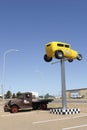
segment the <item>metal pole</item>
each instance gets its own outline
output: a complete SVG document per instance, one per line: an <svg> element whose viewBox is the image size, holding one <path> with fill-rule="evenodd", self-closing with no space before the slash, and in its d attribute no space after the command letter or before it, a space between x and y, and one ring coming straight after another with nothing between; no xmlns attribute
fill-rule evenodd
<svg viewBox="0 0 87 130"><path fill-rule="evenodd" d="M2 89L2 93L3 103L4 105L4 98L5 86L5 69L6 59L6 55L11 52L16 51L20 51L15 49L14 49L10 49L6 51L5 51L3 55L3 80L2 83L3 81Z"/></svg>
<svg viewBox="0 0 87 130"><path fill-rule="evenodd" d="M2 87L2 91L3 103L4 105L4 94L5 82L5 59L6 53L4 53L3 58L3 82Z"/></svg>
<svg viewBox="0 0 87 130"><path fill-rule="evenodd" d="M66 88L65 75L65 68L64 59L61 59L61 78L62 92L62 108L65 109L66 109L67 106L66 101Z"/></svg>

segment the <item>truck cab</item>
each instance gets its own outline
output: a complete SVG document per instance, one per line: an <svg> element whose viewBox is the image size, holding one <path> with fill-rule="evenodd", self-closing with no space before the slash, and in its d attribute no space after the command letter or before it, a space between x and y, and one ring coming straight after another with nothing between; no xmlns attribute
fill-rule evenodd
<svg viewBox="0 0 87 130"><path fill-rule="evenodd" d="M20 106L20 108L27 108L28 106L28 108L32 106L32 93L20 93L18 96L18 100L14 100L17 101L18 101L18 102Z"/></svg>
<svg viewBox="0 0 87 130"><path fill-rule="evenodd" d="M12 99L5 103L4 107L4 111L10 111L11 113L15 113L19 111L20 110L27 109L28 107L28 109L32 107L32 93L26 92L28 93L22 93L18 94L17 98L16 99Z"/></svg>

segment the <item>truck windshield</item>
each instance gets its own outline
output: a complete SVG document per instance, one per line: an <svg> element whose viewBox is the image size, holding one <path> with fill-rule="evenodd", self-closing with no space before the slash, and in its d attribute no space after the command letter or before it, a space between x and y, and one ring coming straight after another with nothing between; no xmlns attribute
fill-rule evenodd
<svg viewBox="0 0 87 130"><path fill-rule="evenodd" d="M16 97L19 99L23 99L23 95L21 94L20 94Z"/></svg>

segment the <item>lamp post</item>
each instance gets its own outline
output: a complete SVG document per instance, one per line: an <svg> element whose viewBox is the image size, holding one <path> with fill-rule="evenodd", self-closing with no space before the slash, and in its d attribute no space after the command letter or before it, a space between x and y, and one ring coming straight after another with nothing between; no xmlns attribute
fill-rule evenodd
<svg viewBox="0 0 87 130"><path fill-rule="evenodd" d="M16 52L20 50L12 49L8 49L10 50L5 51L3 55L3 79L2 83L3 81L2 88L2 92L3 104L4 102L4 95L5 83L5 72L6 60L6 55L11 52Z"/></svg>

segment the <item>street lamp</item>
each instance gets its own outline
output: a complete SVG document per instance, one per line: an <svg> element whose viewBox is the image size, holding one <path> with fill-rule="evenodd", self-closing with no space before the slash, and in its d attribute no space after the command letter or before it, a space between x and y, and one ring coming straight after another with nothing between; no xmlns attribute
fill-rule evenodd
<svg viewBox="0 0 87 130"><path fill-rule="evenodd" d="M3 104L4 102L4 94L5 82L5 71L6 59L6 55L11 52L16 52L20 50L14 49L8 49L10 50L6 50L3 55L3 79L2 83L3 81L2 88L2 92Z"/></svg>

